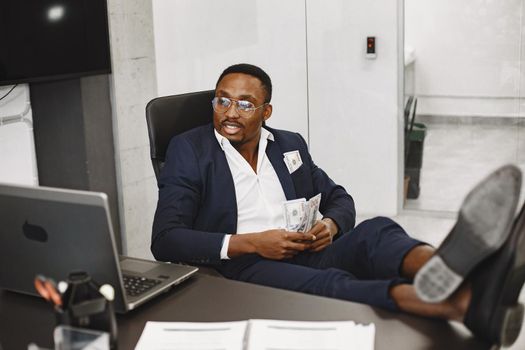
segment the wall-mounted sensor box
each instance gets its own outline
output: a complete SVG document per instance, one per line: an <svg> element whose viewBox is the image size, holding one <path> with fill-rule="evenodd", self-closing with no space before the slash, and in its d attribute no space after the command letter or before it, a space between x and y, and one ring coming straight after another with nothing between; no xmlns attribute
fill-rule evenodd
<svg viewBox="0 0 525 350"><path fill-rule="evenodd" d="M366 58L369 59L374 59L377 57L376 50L376 38L374 37L367 37L366 50Z"/></svg>

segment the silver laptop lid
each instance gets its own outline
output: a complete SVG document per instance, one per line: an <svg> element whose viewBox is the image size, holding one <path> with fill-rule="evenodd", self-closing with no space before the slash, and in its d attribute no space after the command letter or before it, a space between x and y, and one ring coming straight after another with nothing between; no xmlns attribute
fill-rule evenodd
<svg viewBox="0 0 525 350"><path fill-rule="evenodd" d="M103 193L40 187L27 187L0 184L0 288L37 295L32 282L36 274L42 274L57 280L65 280L71 271L84 271L90 274L98 284L110 283L115 289L115 308L122 311L126 309L122 287L122 280L107 202L107 196Z"/></svg>

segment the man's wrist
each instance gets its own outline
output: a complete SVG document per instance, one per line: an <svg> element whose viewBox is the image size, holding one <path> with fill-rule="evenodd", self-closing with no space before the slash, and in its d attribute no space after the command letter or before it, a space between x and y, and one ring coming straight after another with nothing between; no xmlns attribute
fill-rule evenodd
<svg viewBox="0 0 525 350"><path fill-rule="evenodd" d="M328 217L325 217L321 220L323 221L327 224L330 231L331 237L333 237L338 233L339 229L336 222L332 219Z"/></svg>
<svg viewBox="0 0 525 350"><path fill-rule="evenodd" d="M254 241L256 238L255 234L248 233L246 234L236 234L231 236L230 238L228 250L228 255L230 258L245 254L256 253L256 245Z"/></svg>

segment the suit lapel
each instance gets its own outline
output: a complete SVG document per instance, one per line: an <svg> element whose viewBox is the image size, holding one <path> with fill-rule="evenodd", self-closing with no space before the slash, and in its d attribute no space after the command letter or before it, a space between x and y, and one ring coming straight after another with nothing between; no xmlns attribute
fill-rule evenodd
<svg viewBox="0 0 525 350"><path fill-rule="evenodd" d="M291 177L285 164L283 160L283 154L278 144L274 141L269 140L267 146L266 153L279 179L283 189L286 197L288 200L296 198L296 194L294 185Z"/></svg>

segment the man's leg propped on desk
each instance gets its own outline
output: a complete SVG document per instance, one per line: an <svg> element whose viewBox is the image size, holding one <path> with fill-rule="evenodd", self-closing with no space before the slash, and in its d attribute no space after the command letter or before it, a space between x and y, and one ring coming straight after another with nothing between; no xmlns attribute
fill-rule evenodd
<svg viewBox="0 0 525 350"><path fill-rule="evenodd" d="M517 218L513 220L519 196L521 184L521 172L515 167L506 165L489 176L471 191L463 203L455 226L442 244L433 255L417 246L405 259L407 277L415 277L414 285L400 284L391 288L390 294L401 310L419 315L461 321L478 337L492 343L509 346L516 340L521 329L523 318L523 307L518 301L519 294L525 280L525 204ZM409 276L416 270L416 276Z"/></svg>

